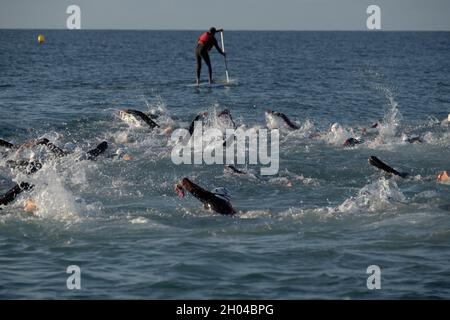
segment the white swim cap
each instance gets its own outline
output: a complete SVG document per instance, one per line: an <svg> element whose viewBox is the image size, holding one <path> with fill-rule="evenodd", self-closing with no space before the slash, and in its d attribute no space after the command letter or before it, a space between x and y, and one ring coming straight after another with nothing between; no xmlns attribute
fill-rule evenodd
<svg viewBox="0 0 450 320"><path fill-rule="evenodd" d="M339 127L339 124L338 123L334 123L331 127L331 132L336 133Z"/></svg>
<svg viewBox="0 0 450 320"><path fill-rule="evenodd" d="M409 138L406 134L402 134L402 140L403 142L407 142Z"/></svg>
<svg viewBox="0 0 450 320"><path fill-rule="evenodd" d="M214 188L212 191L213 194L225 201L230 202L231 199L231 195L229 191L226 187L217 187L219 188Z"/></svg>
<svg viewBox="0 0 450 320"><path fill-rule="evenodd" d="M122 156L126 153L124 149L122 148L118 148L116 151L116 155L118 156Z"/></svg>

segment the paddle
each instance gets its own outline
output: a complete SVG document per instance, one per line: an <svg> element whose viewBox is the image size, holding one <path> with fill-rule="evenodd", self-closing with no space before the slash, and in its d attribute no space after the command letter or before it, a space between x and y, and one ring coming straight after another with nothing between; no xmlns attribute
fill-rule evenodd
<svg viewBox="0 0 450 320"><path fill-rule="evenodd" d="M227 83L229 83L229 76L227 64L227 60L226 55L224 55L225 67L226 71L226 75ZM222 50L225 54L224 41L224 32L222 29L221 34L221 38Z"/></svg>

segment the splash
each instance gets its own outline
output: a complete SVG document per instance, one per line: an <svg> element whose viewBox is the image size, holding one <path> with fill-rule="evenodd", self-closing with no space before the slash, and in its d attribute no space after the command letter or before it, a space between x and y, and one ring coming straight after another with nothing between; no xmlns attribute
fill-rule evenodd
<svg viewBox="0 0 450 320"><path fill-rule="evenodd" d="M375 212L382 211L394 206L396 204L405 202L406 198L399 188L394 180L382 178L381 179L363 187L358 193L357 197L352 197L346 200L336 208L336 213L348 213L371 212Z"/></svg>
<svg viewBox="0 0 450 320"><path fill-rule="evenodd" d="M85 186L87 185L85 168L89 165L82 161L76 161L76 156L69 156L62 161L47 161L39 171L32 175L26 175L19 171L13 179L14 182L26 181L34 186L32 191L22 193L13 206L21 211L26 211L33 216L38 218L62 221L70 224L79 222L92 212L100 212L100 206L96 205L88 205L81 199L76 196L70 189L71 185ZM92 166L94 164L88 163Z"/></svg>
<svg viewBox="0 0 450 320"><path fill-rule="evenodd" d="M330 126L329 131L322 135L321 136L321 140L322 140L328 144L340 146L349 138L351 137L355 137L354 133L352 129L348 129L344 127L338 123L335 123Z"/></svg>
<svg viewBox="0 0 450 320"><path fill-rule="evenodd" d="M391 90L387 88L381 87L381 89L384 93L389 102L387 111L382 121L379 126L379 137L384 140L392 140L397 134L401 125L403 117L399 110L397 101L395 99L394 95Z"/></svg>

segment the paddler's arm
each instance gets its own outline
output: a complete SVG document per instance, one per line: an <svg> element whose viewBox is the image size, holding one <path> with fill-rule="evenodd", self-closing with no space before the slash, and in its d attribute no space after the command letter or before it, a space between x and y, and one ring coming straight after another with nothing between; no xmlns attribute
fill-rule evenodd
<svg viewBox="0 0 450 320"><path fill-rule="evenodd" d="M214 46L221 55L225 56L225 54L218 44L217 40L214 37L213 41L213 44Z"/></svg>

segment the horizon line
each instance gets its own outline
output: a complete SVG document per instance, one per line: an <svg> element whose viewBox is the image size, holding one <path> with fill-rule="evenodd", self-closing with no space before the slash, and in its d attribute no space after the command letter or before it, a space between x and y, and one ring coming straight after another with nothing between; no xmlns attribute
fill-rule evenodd
<svg viewBox="0 0 450 320"><path fill-rule="evenodd" d="M427 30L419 29L382 29L378 30L360 29L340 29L336 30L330 29L227 29L224 31L237 32L450 32L450 29L425 29ZM36 31L42 30L57 31L174 31L178 32L189 31L201 31L205 29L170 29L159 28L152 29L144 29L124 28L120 29L110 28L84 28L78 29L56 28L24 28L20 27L16 28L4 28L0 27L0 30L13 30Z"/></svg>

